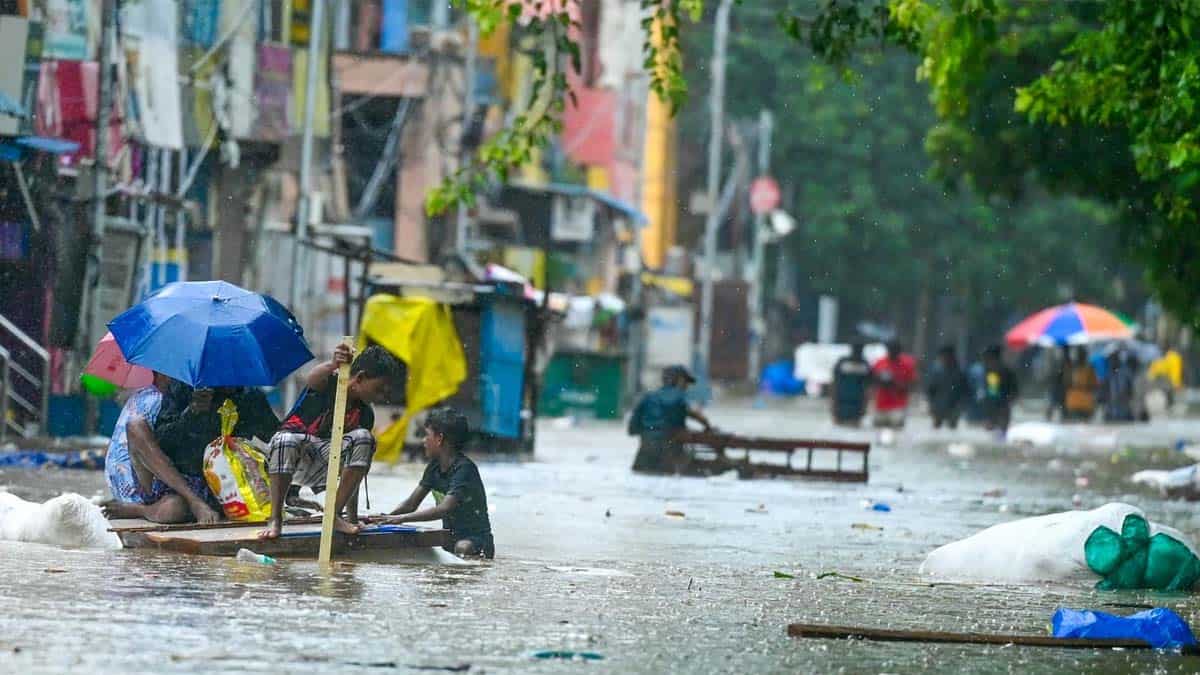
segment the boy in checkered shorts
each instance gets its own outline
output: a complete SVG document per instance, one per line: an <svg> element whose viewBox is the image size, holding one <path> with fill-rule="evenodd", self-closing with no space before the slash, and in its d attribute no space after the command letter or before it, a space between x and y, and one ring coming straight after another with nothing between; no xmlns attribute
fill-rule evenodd
<svg viewBox="0 0 1200 675"><path fill-rule="evenodd" d="M279 431L271 439L267 466L271 479L272 514L267 529L260 533L261 538L277 538L281 533L285 498L292 483L307 485L317 492L324 491L330 453L332 421L338 367L346 363L351 363L341 462L341 478L335 500L335 530L349 534L358 533L357 504L351 500L369 470L375 449L373 404L384 398L400 368L394 356L378 345L369 347L356 357L348 346L340 345L331 360L314 368L307 377L306 388ZM348 510L349 520L343 516L343 510Z"/></svg>

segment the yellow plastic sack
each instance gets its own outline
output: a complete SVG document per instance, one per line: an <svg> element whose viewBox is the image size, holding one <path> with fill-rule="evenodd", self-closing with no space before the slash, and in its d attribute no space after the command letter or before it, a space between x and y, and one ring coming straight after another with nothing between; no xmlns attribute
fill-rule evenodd
<svg viewBox="0 0 1200 675"><path fill-rule="evenodd" d="M230 399L226 399L218 410L221 417L221 437L209 444L204 452L203 471L206 482L228 518L234 521L257 521L266 520L271 516L270 484L264 455L245 440L232 436L238 420L237 408Z"/></svg>
<svg viewBox="0 0 1200 675"><path fill-rule="evenodd" d="M415 414L455 394L467 375L466 359L448 306L429 298L378 294L368 298L361 323L359 349L363 347L367 339L379 344L405 363L408 368L406 387L406 407L404 417L377 436L376 461L395 462L400 457L408 425Z"/></svg>

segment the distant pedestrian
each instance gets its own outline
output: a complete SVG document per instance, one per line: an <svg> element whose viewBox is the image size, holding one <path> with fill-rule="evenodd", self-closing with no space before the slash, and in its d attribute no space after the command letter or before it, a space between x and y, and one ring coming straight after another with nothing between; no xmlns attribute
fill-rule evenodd
<svg viewBox="0 0 1200 675"><path fill-rule="evenodd" d="M858 427L866 412L867 394L871 379L871 367L863 356L864 345L860 342L855 342L851 347L851 353L837 361L834 367L830 396L834 421L836 425Z"/></svg>
<svg viewBox="0 0 1200 675"><path fill-rule="evenodd" d="M982 424L984 420L984 412L983 407L986 396L986 370L981 360L977 359L968 368L966 374L969 390L969 399L967 403L966 415L969 422L975 424Z"/></svg>
<svg viewBox="0 0 1200 675"><path fill-rule="evenodd" d="M1173 407L1176 396L1183 389L1183 359L1177 350L1172 346L1164 344L1162 356L1150 363L1146 374L1151 388L1164 393L1168 407Z"/></svg>
<svg viewBox="0 0 1200 675"><path fill-rule="evenodd" d="M1080 347L1075 350L1066 378L1064 405L1064 420L1085 421L1092 419L1095 413L1097 393L1099 382L1097 374L1089 360L1086 350Z"/></svg>
<svg viewBox="0 0 1200 675"><path fill-rule="evenodd" d="M628 434L640 436L640 445L632 468L636 472L661 473L675 473L685 458L683 445L676 437L678 433L686 430L686 421L689 417L698 421L707 431L712 428L706 417L688 405L685 391L696 380L682 364L665 368L662 375L663 387L645 395L635 407L628 424Z"/></svg>
<svg viewBox="0 0 1200 675"><path fill-rule="evenodd" d="M875 363L872 370L875 393L875 408L874 423L877 428L892 429L902 429L905 425L910 393L916 381L916 363L912 356L903 353L901 344L894 340L887 344L887 355Z"/></svg>
<svg viewBox="0 0 1200 675"><path fill-rule="evenodd" d="M1133 406L1136 372L1136 358L1121 348L1108 356L1107 373L1102 389L1103 408L1104 420L1109 423L1125 423L1135 421Z"/></svg>
<svg viewBox="0 0 1200 675"><path fill-rule="evenodd" d="M987 348L983 355L983 363L985 370L984 424L987 429L1005 433L1011 421L1012 408L1018 395L1018 383L1014 371L1004 363L1002 348L996 344Z"/></svg>
<svg viewBox="0 0 1200 675"><path fill-rule="evenodd" d="M1051 371L1048 390L1049 403L1046 413L1046 421L1052 421L1057 416L1061 419L1065 416L1065 402L1067 383L1072 363L1069 349L1064 345L1058 355L1057 360Z"/></svg>
<svg viewBox="0 0 1200 675"><path fill-rule="evenodd" d="M938 357L930 376L926 391L935 430L945 425L952 429L956 429L963 410L971 395L970 385L957 357L954 347L946 345L939 350Z"/></svg>

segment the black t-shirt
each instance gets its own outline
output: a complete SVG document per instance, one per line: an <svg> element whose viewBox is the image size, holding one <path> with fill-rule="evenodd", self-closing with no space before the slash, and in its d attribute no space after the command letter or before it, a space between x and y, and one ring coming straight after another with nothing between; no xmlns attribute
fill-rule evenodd
<svg viewBox="0 0 1200 675"><path fill-rule="evenodd" d="M329 439L332 428L332 416L337 380L336 374L331 374L323 390L319 391L306 387L281 427L283 431L305 433L323 439ZM344 423L344 433L360 428L372 430L374 426L374 414L371 405L361 402L347 405Z"/></svg>
<svg viewBox="0 0 1200 675"><path fill-rule="evenodd" d="M833 377L835 404L839 417L848 418L860 417L865 410L867 391L870 382L871 372L871 367L864 359L847 356L840 359L835 365L833 371Z"/></svg>
<svg viewBox="0 0 1200 675"><path fill-rule="evenodd" d="M476 464L462 453L458 453L447 471L442 473L438 460L428 463L419 484L433 492L436 500L440 501L441 496L454 496L460 501L455 510L443 519L443 527L451 531L454 537L489 535L491 532L485 491Z"/></svg>
<svg viewBox="0 0 1200 675"><path fill-rule="evenodd" d="M255 437L268 442L280 423L264 394L256 388L219 388L214 393L209 411L200 414L189 409L193 389L182 384L174 384L164 395L162 407L154 426L154 431L161 449L181 473L187 475L201 475L205 448L221 435L219 407L227 399L232 400L237 409L239 419L232 435L243 438Z"/></svg>

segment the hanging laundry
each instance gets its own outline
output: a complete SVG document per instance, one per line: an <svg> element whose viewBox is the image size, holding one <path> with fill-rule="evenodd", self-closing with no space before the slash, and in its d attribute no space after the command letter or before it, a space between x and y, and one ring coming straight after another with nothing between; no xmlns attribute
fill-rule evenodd
<svg viewBox="0 0 1200 675"><path fill-rule="evenodd" d="M45 38L43 56L47 58L83 61L88 60L93 57L94 46L90 39L89 24L93 18L88 15L95 11L92 4L86 0L45 0L44 34Z"/></svg>
<svg viewBox="0 0 1200 675"><path fill-rule="evenodd" d="M141 137L148 145L176 150L183 148L181 100L178 78L177 41L178 5L172 0L143 0L142 2L127 4L122 7L122 32L123 42L130 65L136 104L130 112L136 120Z"/></svg>
<svg viewBox="0 0 1200 675"><path fill-rule="evenodd" d="M60 161L67 166L75 165L81 157L94 156L96 116L98 108L98 65L94 62L70 61L42 61L38 85L35 133L39 135L60 138L76 142L81 147L75 152L61 155ZM108 159L111 166L124 150L122 128L123 114L115 96L110 117Z"/></svg>
<svg viewBox="0 0 1200 675"><path fill-rule="evenodd" d="M286 47L261 43L258 47L258 62L254 96L258 105L258 109L251 136L260 141L283 141L292 133L293 125L291 116L292 102L292 52Z"/></svg>
<svg viewBox="0 0 1200 675"><path fill-rule="evenodd" d="M218 37L217 31L219 12L222 3L218 0L191 0L185 4L182 26L183 42L206 49L212 47Z"/></svg>

